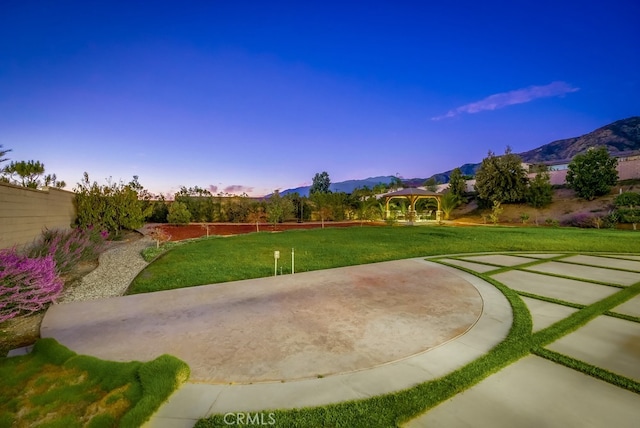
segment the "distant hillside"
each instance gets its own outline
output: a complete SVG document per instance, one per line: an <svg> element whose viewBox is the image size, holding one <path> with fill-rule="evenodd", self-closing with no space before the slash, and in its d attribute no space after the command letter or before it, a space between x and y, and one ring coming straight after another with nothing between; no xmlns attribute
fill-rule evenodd
<svg viewBox="0 0 640 428"><path fill-rule="evenodd" d="M531 163L539 163L565 160L569 160L577 154L584 152L590 147L599 146L606 146L610 153L614 155L619 152L633 151L640 150L640 115L626 119L620 120L600 128L583 136L555 141L547 144L540 147L520 154L524 162Z"/></svg>
<svg viewBox="0 0 640 428"><path fill-rule="evenodd" d="M582 136L554 141L529 151L518 154L524 162L532 164L570 160L577 154L584 152L590 147L605 146L613 156L619 153L640 150L640 115L614 122ZM466 164L460 167L464 175L474 175L480 163ZM440 183L448 183L451 170L433 175Z"/></svg>
<svg viewBox="0 0 640 428"><path fill-rule="evenodd" d="M532 150L518 154L527 163L538 163L562 161L568 161L576 155L585 151L590 147L599 146L606 146L612 155L632 151L640 151L640 115L614 122L582 136L554 141ZM343 192L350 193L356 188L366 186L372 188L377 184L382 183L387 184L391 182L393 176L380 176L359 180L352 180L330 184L330 190L334 192ZM474 176L481 163L468 163L459 167L464 175ZM292 189L281 191L281 195L296 192L303 196L308 196L309 186ZM447 183L452 170L435 174L429 178L433 177L440 183ZM410 186L421 186L428 178L413 178L404 180Z"/></svg>
<svg viewBox="0 0 640 428"><path fill-rule="evenodd" d="M365 186L372 188L376 185L381 183L384 184L389 184L393 177L391 176L380 176L357 180L351 180L340 182L330 184L330 190L333 192L339 192L352 193L357 188L361 188ZM309 196L310 185L296 188L284 190L279 194L284 195L292 193L297 193L301 196Z"/></svg>

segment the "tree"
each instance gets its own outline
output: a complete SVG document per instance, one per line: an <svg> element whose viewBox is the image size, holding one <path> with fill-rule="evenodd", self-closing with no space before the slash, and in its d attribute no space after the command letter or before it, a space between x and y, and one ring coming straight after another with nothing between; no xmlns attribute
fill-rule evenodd
<svg viewBox="0 0 640 428"><path fill-rule="evenodd" d="M392 177L389 185L389 189L395 191L399 189L401 187L403 187L403 183L401 178L397 175Z"/></svg>
<svg viewBox="0 0 640 428"><path fill-rule="evenodd" d="M496 201L502 203L509 203L520 202L525 198L528 184L528 179L525 171L523 167L521 158L517 155L512 153L510 147L507 147L504 155L497 157L493 152L489 151L488 156L484 159L476 175L476 183L475 187L478 193L478 198L483 201L492 203Z"/></svg>
<svg viewBox="0 0 640 428"><path fill-rule="evenodd" d="M631 223L633 227L633 230L637 230L637 225L640 221L640 194L633 192L626 192L619 195L615 198L614 203L617 209L616 214L622 223Z"/></svg>
<svg viewBox="0 0 640 428"><path fill-rule="evenodd" d="M191 219L191 214L184 203L178 201L174 201L169 207L167 219L169 223L178 225L183 224L188 224Z"/></svg>
<svg viewBox="0 0 640 428"><path fill-rule="evenodd" d="M533 180L531 180L529 186L526 197L528 204L535 208L541 208L551 204L553 197L553 189L550 183L550 176L546 169L537 173Z"/></svg>
<svg viewBox="0 0 640 428"><path fill-rule="evenodd" d="M315 209L319 215L322 223L322 228L324 228L324 223L326 219L330 219L333 212L331 207L330 194L326 193L318 192L311 194L311 202L315 205Z"/></svg>
<svg viewBox="0 0 640 428"><path fill-rule="evenodd" d="M50 187L52 186L56 188L62 188L66 187L66 182L64 181L58 181L57 178L56 174L49 174L44 177L44 186L46 187Z"/></svg>
<svg viewBox="0 0 640 428"><path fill-rule="evenodd" d="M188 188L182 186L179 191L174 196L174 200L183 203L191 214L191 219L195 222L209 222L213 221L214 211L214 203L213 196L210 191L196 186Z"/></svg>
<svg viewBox="0 0 640 428"><path fill-rule="evenodd" d="M148 206L145 210L142 202L138 197L138 192L128 184L108 182L101 186L96 182L91 183L87 172L83 176L83 181L79 183L74 190L77 213L76 223L81 227L100 226L118 235L121 229L135 229L141 227L146 219L151 213L152 207Z"/></svg>
<svg viewBox="0 0 640 428"><path fill-rule="evenodd" d="M437 181L434 177L432 177L428 179L423 184L428 191L435 192L437 191L438 182Z"/></svg>
<svg viewBox="0 0 640 428"><path fill-rule="evenodd" d="M288 217L292 215L293 211L293 204L290 199L281 197L278 190L276 190L269 199L267 206L267 216L270 222L273 223L274 229L277 223L284 221Z"/></svg>
<svg viewBox="0 0 640 428"><path fill-rule="evenodd" d="M449 179L449 192L456 196L460 202L464 201L464 196L466 192L466 181L463 176L460 168L455 168L451 173Z"/></svg>
<svg viewBox="0 0 640 428"><path fill-rule="evenodd" d="M10 180L19 185L34 189L38 187L41 175L44 174L45 169L43 164L39 161L29 160L31 161L26 161L12 162L4 168L4 172L10 176Z"/></svg>
<svg viewBox="0 0 640 428"><path fill-rule="evenodd" d="M45 165L39 161L28 160L30 161L24 161L12 162L1 171L8 176L9 182L29 188L36 189L42 186L53 186L59 188L65 187L66 183L63 181L57 181L57 178L55 174L51 174L44 176L44 182L41 178L45 172Z"/></svg>
<svg viewBox="0 0 640 428"><path fill-rule="evenodd" d="M568 186L575 191L578 196L587 200L592 200L609 192L612 186L616 184L618 179L617 166L617 159L610 156L605 146L595 148L590 148L584 153L574 156L568 167L569 170L566 177L566 181Z"/></svg>
<svg viewBox="0 0 640 428"><path fill-rule="evenodd" d="M247 217L247 221L251 222L256 224L256 232L259 232L259 223L265 221L267 217L264 208L261 204L257 203L250 208L249 213Z"/></svg>
<svg viewBox="0 0 640 428"><path fill-rule="evenodd" d="M329 193L330 191L329 189L331 182L328 174L325 170L321 173L316 173L313 178L313 182L309 192L310 195L317 193Z"/></svg>

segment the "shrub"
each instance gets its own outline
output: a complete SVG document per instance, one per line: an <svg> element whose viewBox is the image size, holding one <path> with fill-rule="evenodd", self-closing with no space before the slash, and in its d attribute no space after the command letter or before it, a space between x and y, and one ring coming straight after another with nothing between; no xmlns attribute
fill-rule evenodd
<svg viewBox="0 0 640 428"><path fill-rule="evenodd" d="M58 273L68 273L77 262L94 258L99 254L104 247L105 240L108 235L107 231L98 231L98 229L91 227L85 228L78 228L68 231L56 229L52 230L45 230L39 240L32 244L27 253L29 257L38 258L49 256L53 257Z"/></svg>
<svg viewBox="0 0 640 428"><path fill-rule="evenodd" d="M625 192L620 194L615 198L614 203L617 207L629 207L633 208L635 206L640 206L640 194L633 192Z"/></svg>
<svg viewBox="0 0 640 428"><path fill-rule="evenodd" d="M565 226L584 228L591 228L596 227L597 222L595 220L597 217L599 220L599 217L592 216L587 213L581 212L575 214L567 219L563 220L562 225Z"/></svg>
<svg viewBox="0 0 640 428"><path fill-rule="evenodd" d="M188 224L191 218L191 214L187 208L186 205L178 201L174 201L170 206L168 211L167 220L169 223L176 224Z"/></svg>
<svg viewBox="0 0 640 428"><path fill-rule="evenodd" d="M39 311L58 297L63 288L63 282L57 274L55 262L52 256L47 256L40 258L30 258L19 254L14 250L0 250L0 323L19 315Z"/></svg>
<svg viewBox="0 0 640 428"><path fill-rule="evenodd" d="M637 224L640 223L640 209L634 208L618 208L617 213L621 223L631 223L633 226L633 230L637 230Z"/></svg>
<svg viewBox="0 0 640 428"><path fill-rule="evenodd" d="M146 217L151 214L152 206L140 199L140 194L143 190L137 181L137 177L129 184L110 182L106 185L101 186L96 182L90 182L88 175L85 171L83 179L74 190L76 194L75 201L77 209L77 224L82 227L87 227L91 225L99 225L118 235L121 229L132 230L142 226Z"/></svg>
<svg viewBox="0 0 640 428"><path fill-rule="evenodd" d="M541 208L551 204L553 197L553 189L550 183L550 174L546 171L540 171L530 182L526 194L526 199L529 205L536 208Z"/></svg>

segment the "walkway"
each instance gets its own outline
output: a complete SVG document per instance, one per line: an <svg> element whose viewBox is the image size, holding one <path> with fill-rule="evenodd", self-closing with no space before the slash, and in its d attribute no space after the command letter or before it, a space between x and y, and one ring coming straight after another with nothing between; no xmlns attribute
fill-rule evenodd
<svg viewBox="0 0 640 428"><path fill-rule="evenodd" d="M149 422L150 427L191 427L199 419L213 413L254 412L265 409L313 406L373 396L402 389L449 373L484 354L505 337L511 325L511 310L503 295L486 282L453 267L417 259L406 260L155 293L57 305L49 310L42 325L42 337L53 337L75 351L115 360L148 360L166 351L185 360L192 368L192 380L177 391ZM594 426L636 426L640 396L536 356L528 356L412 421L407 426L570 426L590 420ZM493 254L440 258L441 262L484 273L515 290L563 301L590 305L640 280L640 256L567 256L547 254ZM638 382L640 378L640 324L631 320L602 316L548 346L552 350L608 370ZM532 315L536 332L572 314L577 309L532 298L523 298ZM613 311L640 318L640 295ZM393 313L395 306L409 300L413 303ZM439 310L444 322L427 315ZM327 305L312 304L325 296ZM346 299L356 294L360 305ZM407 335L389 346L399 333ZM386 319L380 309L385 307L389 315ZM402 272L410 272L406 278L397 277ZM395 352L397 345L411 345ZM383 278L373 286L371 278ZM397 293L398 300L388 300Z"/></svg>

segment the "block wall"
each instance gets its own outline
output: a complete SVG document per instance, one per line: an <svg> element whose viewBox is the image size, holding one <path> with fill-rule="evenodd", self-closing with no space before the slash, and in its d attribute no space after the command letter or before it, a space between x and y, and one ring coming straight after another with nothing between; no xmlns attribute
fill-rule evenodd
<svg viewBox="0 0 640 428"><path fill-rule="evenodd" d="M9 248L15 246L19 247L29 243L39 237L43 229L69 229L76 219L76 211L74 203L75 193L59 189L36 190L4 183L0 183L0 248Z"/></svg>

